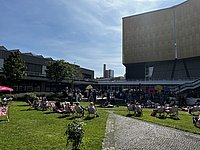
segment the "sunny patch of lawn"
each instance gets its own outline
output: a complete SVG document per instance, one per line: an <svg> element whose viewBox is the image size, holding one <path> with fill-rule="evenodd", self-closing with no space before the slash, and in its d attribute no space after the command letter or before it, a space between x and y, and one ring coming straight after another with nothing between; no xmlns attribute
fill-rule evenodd
<svg viewBox="0 0 200 150"><path fill-rule="evenodd" d="M185 131L190 132L197 134L200 134L200 128L195 127L193 124L192 119L192 114L191 116L188 112L180 111L179 112L179 120L175 120L171 118L167 117L166 119L162 119L155 117L153 117L150 115L153 110L154 109L144 108L143 111L143 116L139 117L137 117L131 116L131 118L138 119L145 121L151 122L165 126L171 127ZM128 107L120 106L122 107L117 107L112 110L117 114L125 116L130 116L128 111L127 108Z"/></svg>
<svg viewBox="0 0 200 150"><path fill-rule="evenodd" d="M63 114L54 113L48 110L48 111L26 110L30 107L24 102L13 102L10 111L10 122L6 122L6 117L0 117L0 149L5 150L18 149L23 150L32 149L30 150L56 149L60 150L62 149L66 149L66 137L64 134L66 130L68 124L72 122L75 119L71 116L67 116ZM101 150L102 146L102 142L105 134L106 122L108 115L104 110L98 109L98 113L100 117L90 119L86 119L88 114L86 111L84 117L77 119L81 122L83 122L87 125L82 126L85 131L85 135L81 149L94 150Z"/></svg>

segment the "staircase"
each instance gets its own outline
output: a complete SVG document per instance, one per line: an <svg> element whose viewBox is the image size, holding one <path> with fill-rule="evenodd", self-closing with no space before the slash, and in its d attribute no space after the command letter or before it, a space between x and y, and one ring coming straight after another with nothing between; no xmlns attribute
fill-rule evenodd
<svg viewBox="0 0 200 150"><path fill-rule="evenodd" d="M199 87L200 87L200 78L198 79L197 79L193 81L180 85L173 90L176 94L180 93L187 90L193 90Z"/></svg>

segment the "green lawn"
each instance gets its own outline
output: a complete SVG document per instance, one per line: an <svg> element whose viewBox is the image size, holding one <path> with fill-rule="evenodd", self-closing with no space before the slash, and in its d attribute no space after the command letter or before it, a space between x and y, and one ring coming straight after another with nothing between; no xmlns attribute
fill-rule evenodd
<svg viewBox="0 0 200 150"><path fill-rule="evenodd" d="M185 131L194 133L196 134L200 134L200 128L195 127L192 122L192 115L191 115L187 112L183 111L179 111L179 120L175 120L171 118L167 117L166 119L162 119L155 117L153 117L150 115L153 110L153 109L148 108L144 108L143 111L143 116L140 117L136 117L128 115L129 113L126 107L117 107L112 110L117 114L125 116L131 116L129 117L139 119L141 120L151 122L165 126L171 127Z"/></svg>
<svg viewBox="0 0 200 150"><path fill-rule="evenodd" d="M34 150L52 149L52 150L56 149L60 150L62 149L66 149L66 137L64 134L66 130L68 124L74 120L72 116L67 116L63 114L53 113L50 111L42 111L32 110L26 111L30 107L24 102L13 102L10 113L10 122L6 122L6 117L0 117L0 149L5 150L16 149L25 150L29 149ZM98 114L101 116L99 117L88 120L87 117L88 113L86 111L85 117L83 117L78 119L86 124L84 127L85 133L84 140L81 149L90 150L101 150L102 146L102 141L104 137L105 133L106 121L109 114L104 110L109 110L113 111L117 114L127 116L128 114L127 108L124 105L119 107L111 108L102 108L98 107ZM192 116L186 112L180 111L179 116L180 120L174 120L170 118L162 119L150 116L152 109L144 108L142 117L135 117L131 116L131 118L134 118L159 124L198 134L200 134L200 129L195 127L192 122ZM89 102L86 102L81 105L87 106Z"/></svg>
<svg viewBox="0 0 200 150"><path fill-rule="evenodd" d="M50 150L56 149L60 150L62 149L66 149L66 137L64 134L66 130L68 124L74 120L72 116L67 116L63 114L53 113L50 111L42 111L32 110L26 111L30 107L24 102L13 102L10 111L10 122L7 122L5 116L0 118L0 149L5 150L16 149L25 150L29 149L33 150L34 149L40 150L46 149ZM107 117L108 117L108 113L98 108L99 117L88 120L87 117L87 111L85 117L79 118L80 121L85 123L87 125L83 126L85 133L83 144L81 149L94 150L101 150L102 145L102 141L104 137ZM87 105L88 103L83 104Z"/></svg>

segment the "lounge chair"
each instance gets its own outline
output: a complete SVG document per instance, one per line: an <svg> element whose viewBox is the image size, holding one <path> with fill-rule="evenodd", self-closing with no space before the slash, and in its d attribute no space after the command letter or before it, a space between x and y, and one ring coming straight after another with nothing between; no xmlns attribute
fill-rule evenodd
<svg viewBox="0 0 200 150"><path fill-rule="evenodd" d="M167 114L166 116L166 118L168 114L171 118L179 119L178 118L178 106L173 106L169 109L165 110L166 114Z"/></svg>
<svg viewBox="0 0 200 150"><path fill-rule="evenodd" d="M200 114L200 106L193 106L195 107L191 107L188 111L189 113L193 115L198 114Z"/></svg>
<svg viewBox="0 0 200 150"><path fill-rule="evenodd" d="M28 107L30 108L26 110L30 110L31 108L36 109L38 109L39 104L38 101L35 100L34 99L32 103L29 99L28 101L27 101L30 107Z"/></svg>
<svg viewBox="0 0 200 150"><path fill-rule="evenodd" d="M77 115L85 116L84 115L84 108L82 106L78 105L75 106L75 111Z"/></svg>
<svg viewBox="0 0 200 150"><path fill-rule="evenodd" d="M142 109L141 105L137 104L129 104L127 107L127 108L129 112L129 115L132 110L134 112L134 116L140 116L144 113L142 113Z"/></svg>
<svg viewBox="0 0 200 150"><path fill-rule="evenodd" d="M11 101L8 105L4 106L0 106L0 116L6 116L7 118L8 123L9 121L9 112L11 104Z"/></svg>
<svg viewBox="0 0 200 150"><path fill-rule="evenodd" d="M95 117L99 117L99 114L98 116L97 111L93 103L92 101L91 103L88 107L88 110L89 118L91 114L94 114Z"/></svg>
<svg viewBox="0 0 200 150"><path fill-rule="evenodd" d="M127 108L129 112L130 115L132 110L135 114L135 105L133 104L129 104L128 103Z"/></svg>
<svg viewBox="0 0 200 150"><path fill-rule="evenodd" d="M151 114L151 116L162 117L166 118L165 117L165 108L162 106L157 106L153 111Z"/></svg>
<svg viewBox="0 0 200 150"><path fill-rule="evenodd" d="M196 116L193 116L193 123L196 127L200 128L200 115Z"/></svg>

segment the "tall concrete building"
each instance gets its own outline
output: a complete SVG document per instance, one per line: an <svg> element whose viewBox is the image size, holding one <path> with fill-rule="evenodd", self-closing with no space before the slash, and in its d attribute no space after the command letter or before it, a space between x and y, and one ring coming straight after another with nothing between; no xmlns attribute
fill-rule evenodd
<svg viewBox="0 0 200 150"><path fill-rule="evenodd" d="M200 0L188 0L180 4L169 8L126 17L123 18L123 64L126 68L126 79L130 79L134 80L138 79L143 80L164 80L191 79L200 78L200 10Z"/></svg>
<svg viewBox="0 0 200 150"><path fill-rule="evenodd" d="M114 70L109 69L108 71L106 68L106 64L104 64L103 67L103 78L114 78Z"/></svg>

